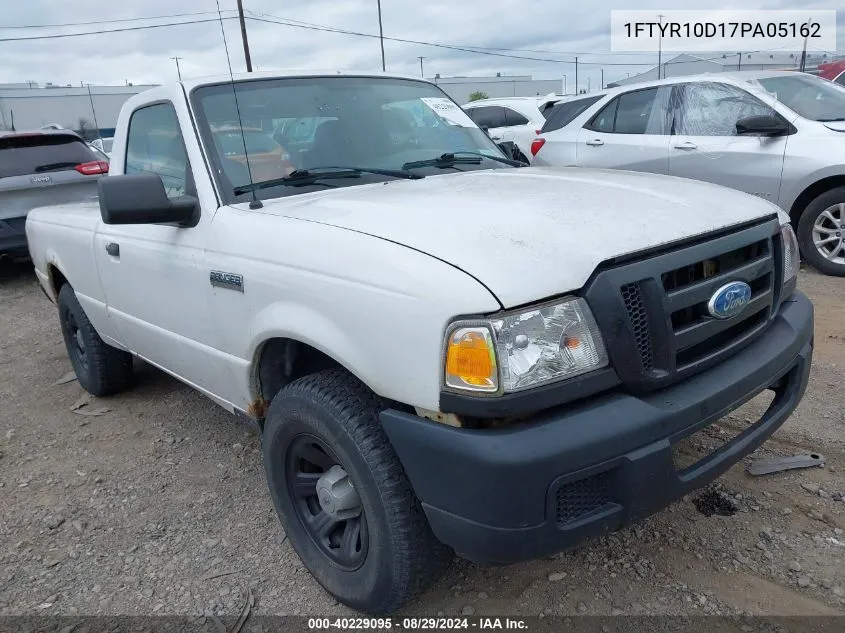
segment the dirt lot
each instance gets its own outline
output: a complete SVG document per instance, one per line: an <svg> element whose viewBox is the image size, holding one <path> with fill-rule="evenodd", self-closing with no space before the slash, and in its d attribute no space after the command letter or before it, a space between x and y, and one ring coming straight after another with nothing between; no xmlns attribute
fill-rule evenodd
<svg viewBox="0 0 845 633"><path fill-rule="evenodd" d="M249 586L256 598L255 614L343 614L349 612L325 594L304 569L284 537L266 491L257 436L207 399L156 370L139 365L135 390L116 397L94 401L81 411L108 408L101 416L84 416L70 410L82 393L77 383L54 384L70 370L53 306L39 292L28 265L0 264L0 529L0 614L237 614ZM460 561L408 612L529 615L590 614L845 614L845 439L845 279L826 278L804 270L799 285L815 301L817 312L815 363L808 393L797 412L760 452L783 454L818 451L826 457L828 467L752 478L739 465L721 479L722 497L739 510L731 516L704 516L689 497L632 529L594 541L571 553L517 566L486 568ZM742 410L725 422L726 429L744 422Z"/></svg>

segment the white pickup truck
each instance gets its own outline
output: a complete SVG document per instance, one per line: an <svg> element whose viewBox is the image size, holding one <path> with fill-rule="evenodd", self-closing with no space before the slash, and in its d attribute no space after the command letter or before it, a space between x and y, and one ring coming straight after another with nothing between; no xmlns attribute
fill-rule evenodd
<svg viewBox="0 0 845 633"><path fill-rule="evenodd" d="M99 182L99 202L70 204L32 210L25 227L37 278L57 307L66 346L81 386L100 397L130 386L134 356L166 371L259 427L270 494L291 543L311 573L339 601L368 613L391 613L425 589L455 554L484 563L506 563L548 555L651 514L711 480L756 448L786 420L805 392L813 349L813 305L796 289L799 250L787 216L770 203L718 186L669 177L612 171L524 167L509 160L437 86L422 80L382 74L254 74L160 86L130 99L119 115L109 174ZM764 415L708 454L682 461L684 441L767 388L776 394Z"/></svg>

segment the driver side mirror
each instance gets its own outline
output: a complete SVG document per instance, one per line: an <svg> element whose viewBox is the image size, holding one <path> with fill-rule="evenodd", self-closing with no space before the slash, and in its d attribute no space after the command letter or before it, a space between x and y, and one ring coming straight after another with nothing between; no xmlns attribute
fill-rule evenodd
<svg viewBox="0 0 845 633"><path fill-rule="evenodd" d="M740 119L736 123L736 130L738 135L753 135L773 137L786 135L791 132L791 125L779 117L772 115L755 115Z"/></svg>
<svg viewBox="0 0 845 633"><path fill-rule="evenodd" d="M173 223L185 226L195 226L199 218L199 200L192 196L182 196L172 199L168 198L162 179L159 175L151 173L138 173L134 174L105 176L98 181L100 211L104 224L158 224Z"/></svg>

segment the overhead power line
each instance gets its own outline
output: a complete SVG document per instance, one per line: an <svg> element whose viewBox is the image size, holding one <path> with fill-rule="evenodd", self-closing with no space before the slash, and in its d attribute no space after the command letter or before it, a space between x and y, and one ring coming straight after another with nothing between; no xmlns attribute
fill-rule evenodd
<svg viewBox="0 0 845 633"><path fill-rule="evenodd" d="M533 49L514 49L440 43L389 36L385 35L383 39L396 42L510 59L559 64L575 64L575 59L560 59L510 54L510 52L529 51ZM163 23L64 33L0 38L0 42L31 41L55 39L173 27L196 24L219 22L218 17ZM335 33L359 37L380 38L378 34L355 31L281 17L247 10L246 20L314 31ZM143 18L127 18L123 19L48 25L17 25L0 28L31 28L77 26L114 23L207 15L212 12L198 12ZM615 62L583 61L579 59L578 64L585 66L616 66L639 67L652 65L649 61L635 62ZM578 56L603 55L617 55L617 53L577 53ZM723 54L700 59L706 61L722 59ZM661 66L686 62L682 60L665 62ZM238 15L222 16L224 20L237 19ZM772 49L748 52L773 52L781 49ZM549 51L545 54L568 54Z"/></svg>
<svg viewBox="0 0 845 633"><path fill-rule="evenodd" d="M77 37L90 35L143 30L178 26L205 23L218 22L220 18L209 18L207 19L193 20L159 24L117 28L113 29L105 29L93 31L30 36L4 38L0 38L0 42L28 41ZM223 20L237 19L237 16L223 16Z"/></svg>
<svg viewBox="0 0 845 633"><path fill-rule="evenodd" d="M209 11L201 12L182 13L143 17L137 17L103 20L68 23L39 24L19 25L0 25L0 30L11 29L55 28L77 26L85 26L131 22L164 19L171 19L181 17L195 17L203 15L216 15L216 12ZM225 12L234 10L222 10Z"/></svg>
<svg viewBox="0 0 845 633"><path fill-rule="evenodd" d="M472 46L446 44L388 36L384 36L385 40L431 47L506 58L560 64L575 64L575 59L566 60L507 54ZM379 38L380 35L349 30L284 18L263 13L257 14L250 10L251 15L250 20L315 31L329 32L368 38ZM653 64L647 61L639 62L611 62L583 61L579 59L578 64L589 66L648 66ZM711 57L698 58L705 61L722 60L722 53ZM662 67L678 63L686 63L686 60L663 62ZM578 55L589 55L592 53L579 53ZM766 50L748 52L771 52Z"/></svg>

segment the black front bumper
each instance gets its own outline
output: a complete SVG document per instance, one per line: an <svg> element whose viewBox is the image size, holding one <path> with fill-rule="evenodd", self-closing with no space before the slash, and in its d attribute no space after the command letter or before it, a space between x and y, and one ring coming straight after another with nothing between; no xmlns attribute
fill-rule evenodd
<svg viewBox="0 0 845 633"><path fill-rule="evenodd" d="M393 410L382 412L381 421L423 506L435 535L460 555L479 562L506 563L526 560L567 549L592 536L615 530L662 509L685 494L708 483L761 444L787 419L802 397L808 381L813 347L813 306L804 295L797 292L785 302L762 336L721 364L663 390L646 395L635 396L616 392L541 412L519 427L497 430L471 430L452 427ZM675 467L672 448L679 440L709 425L768 388L776 394L766 413L743 433L682 472Z"/></svg>

